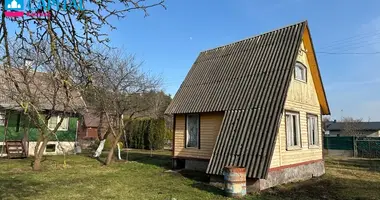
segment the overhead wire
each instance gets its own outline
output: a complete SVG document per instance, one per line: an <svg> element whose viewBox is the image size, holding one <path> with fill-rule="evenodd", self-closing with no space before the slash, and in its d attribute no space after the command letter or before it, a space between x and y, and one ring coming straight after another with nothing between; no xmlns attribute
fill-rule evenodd
<svg viewBox="0 0 380 200"><path fill-rule="evenodd" d="M380 54L380 52L376 51L372 52L348 52L351 51L356 50L364 47L368 47L372 45L380 43L379 37L376 37L380 35L380 31L374 31L376 32L360 34L355 36L353 36L340 40L330 43L331 45L323 47L319 49L321 51L317 51L315 52L320 54L339 55L373 55Z"/></svg>
<svg viewBox="0 0 380 200"><path fill-rule="evenodd" d="M330 41L330 45L320 48L322 49L327 49L336 46L346 43L354 42L363 39L370 37L374 37L375 36L380 35L380 30L370 33L372 32L361 34L357 34L359 35L349 37L344 39L338 40L331 42Z"/></svg>

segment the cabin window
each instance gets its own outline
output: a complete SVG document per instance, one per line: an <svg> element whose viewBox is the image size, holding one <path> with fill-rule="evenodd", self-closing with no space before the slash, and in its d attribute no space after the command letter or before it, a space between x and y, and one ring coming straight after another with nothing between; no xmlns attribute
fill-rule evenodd
<svg viewBox="0 0 380 200"><path fill-rule="evenodd" d="M295 79L298 80L306 82L307 69L306 68L304 65L298 62L297 61L295 68Z"/></svg>
<svg viewBox="0 0 380 200"><path fill-rule="evenodd" d="M56 150L56 145L54 144L47 144L45 151L46 152L55 152Z"/></svg>
<svg viewBox="0 0 380 200"><path fill-rule="evenodd" d="M286 126L287 144L287 149L301 148L300 132L299 115L299 113L293 112L286 112L286 119L285 117L286 122Z"/></svg>
<svg viewBox="0 0 380 200"><path fill-rule="evenodd" d="M319 144L318 126L318 117L315 115L309 115L307 116L308 134L309 142L309 146L318 146Z"/></svg>
<svg viewBox="0 0 380 200"><path fill-rule="evenodd" d="M58 116L53 116L49 119L48 123L48 127L50 130L54 130L57 125L60 121L62 117ZM69 118L67 117L65 117L62 122L60 128L59 126L58 131L66 131L68 130L69 122Z"/></svg>
<svg viewBox="0 0 380 200"><path fill-rule="evenodd" d="M5 116L5 112L0 112L0 126L4 126L5 125L6 117Z"/></svg>
<svg viewBox="0 0 380 200"><path fill-rule="evenodd" d="M199 147L199 132L200 134L199 127L199 114L190 114L186 115L186 147Z"/></svg>

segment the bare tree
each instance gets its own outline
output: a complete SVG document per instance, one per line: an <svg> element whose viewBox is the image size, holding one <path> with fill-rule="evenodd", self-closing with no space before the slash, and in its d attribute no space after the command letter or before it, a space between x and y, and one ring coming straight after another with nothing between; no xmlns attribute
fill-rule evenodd
<svg viewBox="0 0 380 200"><path fill-rule="evenodd" d="M362 124L363 120L360 118L361 119L356 119L352 117L343 117L342 121L343 125L342 130L343 133L342 134L346 136L360 136L364 133L361 132L362 127L363 129Z"/></svg>
<svg viewBox="0 0 380 200"><path fill-rule="evenodd" d="M106 120L108 133L102 136L100 144L94 156L99 158L105 143L109 133L113 135L113 141L106 161L106 165L110 164L112 160L114 151L121 137L124 133L125 127L124 121L126 113L137 113L148 109L144 106L140 106L140 104L145 105L144 93L156 89L160 83L159 79L149 76L140 69L141 63L137 62L133 55L126 55L119 51L110 51L107 55L107 60L97 60L96 67L96 72L94 72L93 83L91 89L88 89L86 93L86 98L90 100L93 107L100 113L102 113L101 121Z"/></svg>
<svg viewBox="0 0 380 200"><path fill-rule="evenodd" d="M47 98L52 111L59 110L65 115L70 109L72 91L76 90L74 82L79 81L86 85L90 85L94 68L92 60L97 59L102 60L105 56L94 51L96 45L100 44L108 46L109 39L106 31L116 29L109 20L125 18L130 11L142 11L147 17L149 8L159 6L165 8L163 0L111 0L99 1L93 0L83 1L83 5L73 6L67 5L67 1L53 1L57 4L53 5L42 0L46 6L42 6L41 1L30 1L30 7L35 7L37 13L42 15L38 17L25 15L23 17L7 19L5 15L5 0L0 0L1 15L0 28L0 44L4 47L0 56L3 75L7 83L10 81L13 94L18 97L17 104L22 108L29 118L39 128L41 136L38 141L41 147L35 150L36 155L33 168L36 170L40 169L40 163L43 151L51 133L46 126L50 115L42 115L41 95L34 95L38 89L33 89L33 85L38 85L33 81L38 79L39 71L48 74L48 82L53 85L53 96L60 97L65 96L63 100L56 98ZM17 52L29 52L31 48L42 62L36 61L34 67L26 66L15 61L17 54L12 53L12 40L9 33L15 33L15 39L18 44ZM12 30L8 28L10 23L16 24ZM72 62L69 68L67 61ZM71 4L79 3L71 0ZM44 70L38 68L43 65ZM59 104L61 109L55 108ZM23 60L27 57L23 57L19 60ZM66 95L57 95L61 93Z"/></svg>
<svg viewBox="0 0 380 200"><path fill-rule="evenodd" d="M18 110L22 111L39 131L38 139L34 151L35 159L33 165L33 170L38 170L41 168L40 163L48 141L54 138L57 139L56 134L64 119L85 105L76 86L77 82L70 72L76 68L76 64L71 62L62 51L57 51L63 64L64 68L58 68L50 58L50 46L46 43L42 43L37 47L23 45L15 41L9 49L12 68L1 70L1 78L2 84L1 91L3 96L2 103L7 110ZM56 124L52 125L48 123L51 118L60 115L60 121ZM33 61L25 62L24 58L33 58ZM6 51L1 48L1 52Z"/></svg>
<svg viewBox="0 0 380 200"><path fill-rule="evenodd" d="M354 156L356 157L358 153L357 152L358 147L357 146L357 141L356 141L358 137L363 136L363 124L362 126L363 119L356 119L352 117L343 117L342 120L343 125L342 130L342 135L347 136L353 136L354 142Z"/></svg>

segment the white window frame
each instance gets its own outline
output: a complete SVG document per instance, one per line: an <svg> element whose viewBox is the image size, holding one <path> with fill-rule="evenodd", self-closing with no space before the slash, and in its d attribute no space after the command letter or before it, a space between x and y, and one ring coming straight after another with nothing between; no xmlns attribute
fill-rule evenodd
<svg viewBox="0 0 380 200"><path fill-rule="evenodd" d="M313 114L308 114L307 117L307 123L308 135L308 139L309 147L319 147L320 142L318 124L318 116Z"/></svg>
<svg viewBox="0 0 380 200"><path fill-rule="evenodd" d="M185 126L186 132L186 140L185 147L188 148L200 148L200 115L198 114L187 114L186 117L186 128ZM197 118L195 119L198 119L196 126L197 132L197 144L194 146L189 146L189 143L190 139L189 141L190 136L189 129L189 116L193 116Z"/></svg>
<svg viewBox="0 0 380 200"><path fill-rule="evenodd" d="M0 126L5 126L6 120L6 112L4 111L0 111Z"/></svg>
<svg viewBox="0 0 380 200"><path fill-rule="evenodd" d="M285 124L286 130L285 128L286 134L286 138L287 150L301 149L302 147L301 143L302 143L301 137L300 120L300 114L297 112L286 111L285 114ZM293 137L296 136L296 138Z"/></svg>
<svg viewBox="0 0 380 200"><path fill-rule="evenodd" d="M307 70L306 66L299 62L297 62L295 66L294 75L295 79L306 83L307 81ZM297 74L297 69L300 69L301 71L301 77L298 77Z"/></svg>
<svg viewBox="0 0 380 200"><path fill-rule="evenodd" d="M59 116L51 116L51 117L48 122L48 127L50 130L54 130L54 129L61 119L62 117L58 115ZM69 126L69 117L65 117L63 121L62 122L61 126L59 127L57 131L67 131ZM51 123L52 118L57 118L57 120L55 124L51 124L52 122Z"/></svg>

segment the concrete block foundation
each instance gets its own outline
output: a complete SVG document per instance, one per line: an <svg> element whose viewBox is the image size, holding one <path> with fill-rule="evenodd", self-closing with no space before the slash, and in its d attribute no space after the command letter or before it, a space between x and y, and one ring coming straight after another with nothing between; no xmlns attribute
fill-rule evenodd
<svg viewBox="0 0 380 200"><path fill-rule="evenodd" d="M185 160L185 169L190 170L198 171L203 172L204 172L208 169L207 168L209 161L199 160Z"/></svg>
<svg viewBox="0 0 380 200"><path fill-rule="evenodd" d="M202 172L206 172L209 161L210 160L202 159L196 159L180 158L176 157L172 159L172 168L175 169L184 169L198 171Z"/></svg>
<svg viewBox="0 0 380 200"><path fill-rule="evenodd" d="M325 172L324 162L325 161L321 160L320 161L316 161L311 163L299 165L295 165L290 167L278 168L270 169L268 175L266 179L260 179L260 190L262 190L281 184L299 181L310 179L314 177L318 177L324 174Z"/></svg>
<svg viewBox="0 0 380 200"><path fill-rule="evenodd" d="M247 178L246 188L248 193L257 192L263 190L282 184L299 181L305 180L320 176L325 173L324 163L323 159L319 161L315 161L310 163L304 164L286 166L275 168L269 169L268 175L266 179L259 179ZM210 184L220 188L224 188L224 181L222 176L210 175Z"/></svg>
<svg viewBox="0 0 380 200"><path fill-rule="evenodd" d="M43 155L61 155L65 152L64 151L69 154L73 154L75 150L75 142L69 142L63 141L65 142L60 142L60 146L57 141L50 141L46 144L50 147L52 147L48 150L45 149ZM37 144L37 142L29 142L28 152L28 156L34 156L34 149ZM4 149L3 155L1 156L7 156ZM2 142L0 142L0 145L6 145Z"/></svg>
<svg viewBox="0 0 380 200"><path fill-rule="evenodd" d="M45 153L44 151L43 155L60 155L64 154L64 151L69 154L73 154L75 150L75 142L58 142L61 144L59 145L57 141L50 141L46 144L49 145L51 145L55 148L51 148L54 150L49 152L45 148ZM29 156L34 156L34 151L35 147L37 144L37 142L29 142Z"/></svg>

